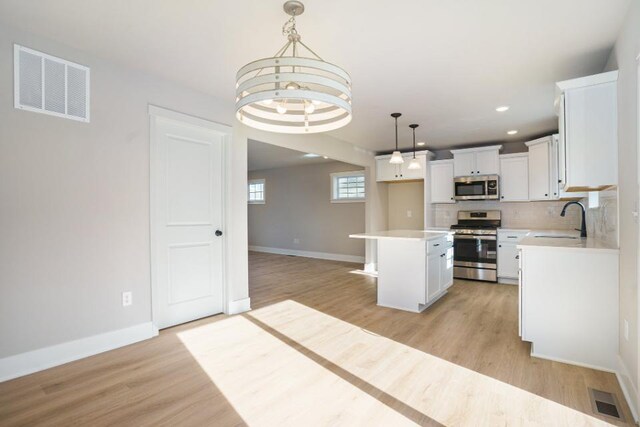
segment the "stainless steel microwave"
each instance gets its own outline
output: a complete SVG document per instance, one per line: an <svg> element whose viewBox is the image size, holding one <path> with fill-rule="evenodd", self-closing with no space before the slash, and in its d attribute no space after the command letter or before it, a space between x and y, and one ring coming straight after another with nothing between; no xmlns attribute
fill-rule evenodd
<svg viewBox="0 0 640 427"><path fill-rule="evenodd" d="M479 176L459 177L454 179L454 188L455 200L495 200L499 199L499 175L486 175L484 176Z"/></svg>

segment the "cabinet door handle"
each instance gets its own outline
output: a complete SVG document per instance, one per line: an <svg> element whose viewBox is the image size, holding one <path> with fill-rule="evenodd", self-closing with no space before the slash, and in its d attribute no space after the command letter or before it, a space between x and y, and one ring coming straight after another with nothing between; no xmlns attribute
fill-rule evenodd
<svg viewBox="0 0 640 427"><path fill-rule="evenodd" d="M549 196L548 195L548 193L545 193L545 197Z"/></svg>
<svg viewBox="0 0 640 427"><path fill-rule="evenodd" d="M445 253L444 253L439 256L442 257L443 257L447 254Z"/></svg>
<svg viewBox="0 0 640 427"><path fill-rule="evenodd" d="M502 247L502 245L498 245L498 247Z"/></svg>
<svg viewBox="0 0 640 427"><path fill-rule="evenodd" d="M480 172L481 171L477 171L478 175Z"/></svg>
<svg viewBox="0 0 640 427"><path fill-rule="evenodd" d="M440 245L441 244L435 244L432 246L436 247Z"/></svg>
<svg viewBox="0 0 640 427"><path fill-rule="evenodd" d="M520 257L518 254L515 258L515 259L519 259Z"/></svg>
<svg viewBox="0 0 640 427"><path fill-rule="evenodd" d="M507 236L507 238L512 239L514 239L518 237L516 236Z"/></svg>

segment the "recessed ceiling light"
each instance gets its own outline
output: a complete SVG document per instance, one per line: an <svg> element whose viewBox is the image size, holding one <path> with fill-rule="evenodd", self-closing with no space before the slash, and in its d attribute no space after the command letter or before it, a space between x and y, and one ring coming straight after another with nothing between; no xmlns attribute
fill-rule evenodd
<svg viewBox="0 0 640 427"><path fill-rule="evenodd" d="M320 155L312 153L307 153L309 154L304 154L303 157L308 158L315 158L320 157Z"/></svg>
<svg viewBox="0 0 640 427"><path fill-rule="evenodd" d="M427 143L423 141L419 141L421 142L417 142L416 145L419 146L423 146Z"/></svg>
<svg viewBox="0 0 640 427"><path fill-rule="evenodd" d="M329 159L329 157L327 156L323 156L324 159Z"/></svg>
<svg viewBox="0 0 640 427"><path fill-rule="evenodd" d="M508 106L500 106L496 108L496 111L499 112L504 112L508 110L509 110L510 107Z"/></svg>
<svg viewBox="0 0 640 427"><path fill-rule="evenodd" d="M511 130L506 133L509 135L514 135L518 133L518 130Z"/></svg>

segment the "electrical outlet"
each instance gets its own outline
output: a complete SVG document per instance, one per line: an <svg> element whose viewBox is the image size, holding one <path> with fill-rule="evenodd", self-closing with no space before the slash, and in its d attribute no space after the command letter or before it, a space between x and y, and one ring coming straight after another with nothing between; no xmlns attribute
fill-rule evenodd
<svg viewBox="0 0 640 427"><path fill-rule="evenodd" d="M125 291L127 292L122 292L122 306L128 306L132 305L132 292L130 291Z"/></svg>
<svg viewBox="0 0 640 427"><path fill-rule="evenodd" d="M407 217L410 218L412 217L412 212L411 210L407 210Z"/></svg>
<svg viewBox="0 0 640 427"><path fill-rule="evenodd" d="M294 244L300 244L300 239L298 238L294 238L293 241Z"/></svg>
<svg viewBox="0 0 640 427"><path fill-rule="evenodd" d="M628 341L629 339L629 324L627 320L625 318L624 323L623 332L625 340Z"/></svg>

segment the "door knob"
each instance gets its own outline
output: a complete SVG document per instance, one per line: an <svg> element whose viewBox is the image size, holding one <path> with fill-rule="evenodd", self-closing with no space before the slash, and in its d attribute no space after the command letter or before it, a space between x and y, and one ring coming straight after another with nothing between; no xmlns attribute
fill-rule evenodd
<svg viewBox="0 0 640 427"><path fill-rule="evenodd" d="M220 230L216 230L215 233L215 235L219 237L223 235L222 231Z"/></svg>

